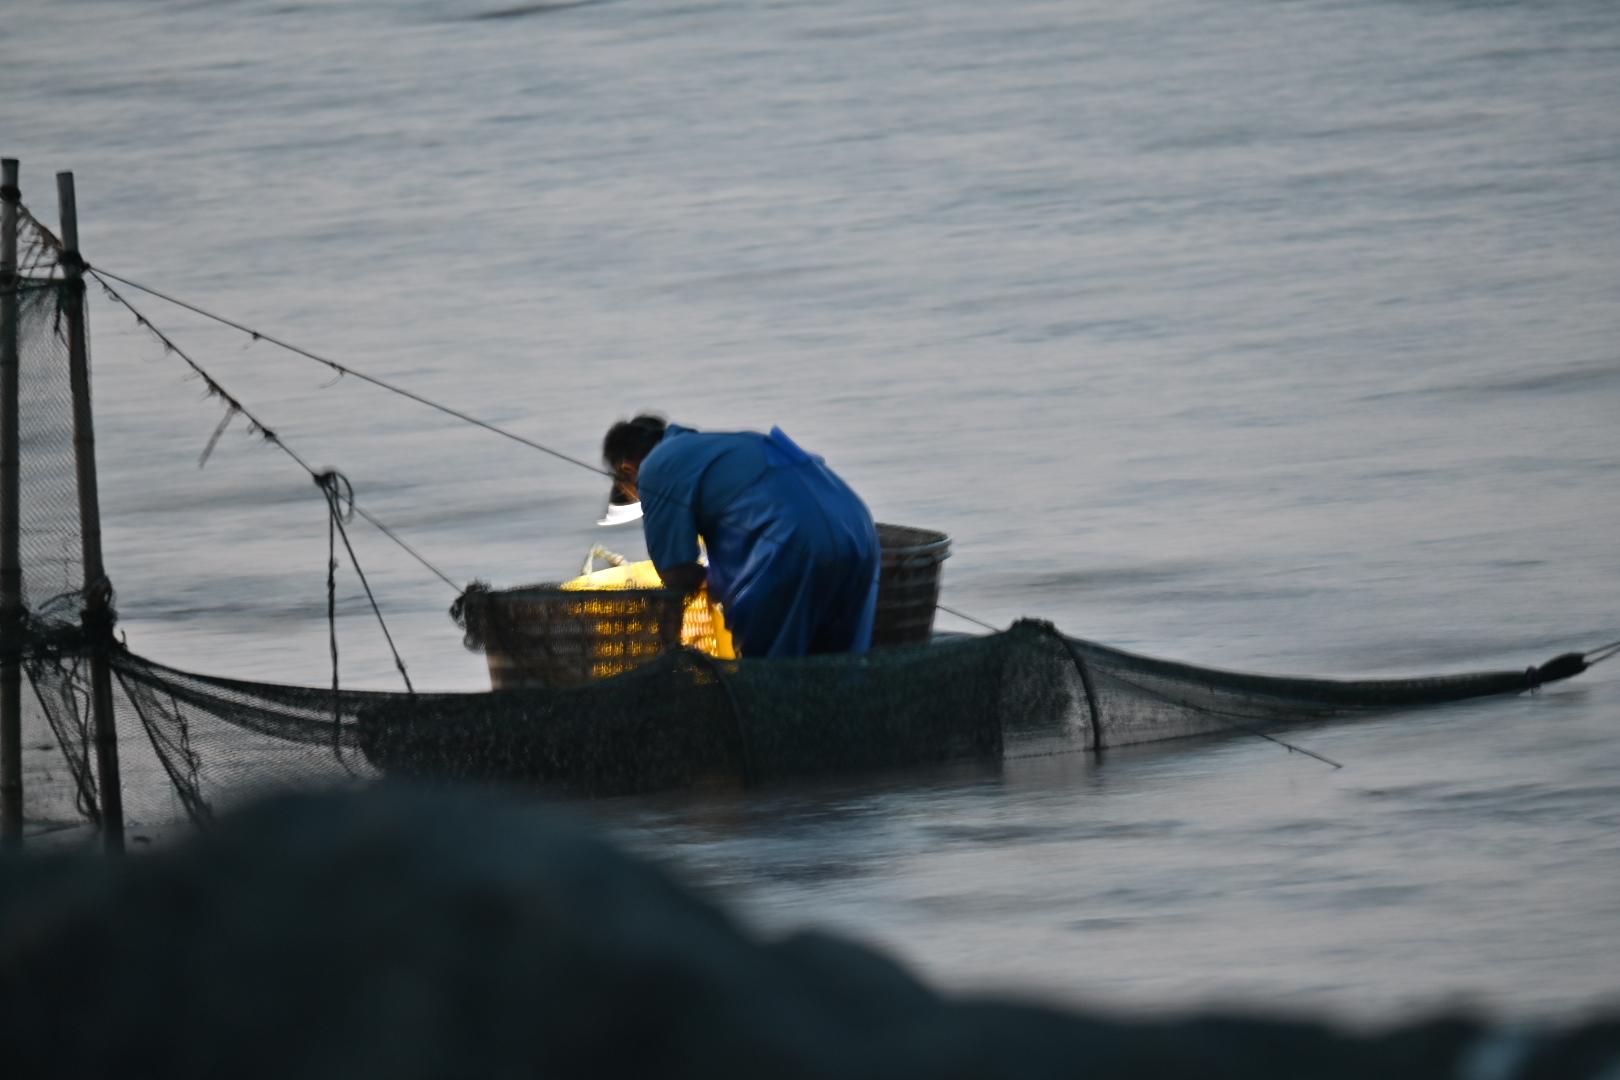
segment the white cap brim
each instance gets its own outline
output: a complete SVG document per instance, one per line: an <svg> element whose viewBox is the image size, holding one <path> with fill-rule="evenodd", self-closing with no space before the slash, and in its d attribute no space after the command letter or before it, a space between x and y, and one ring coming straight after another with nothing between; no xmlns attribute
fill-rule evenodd
<svg viewBox="0 0 1620 1080"><path fill-rule="evenodd" d="M610 504L602 518L598 520L597 525L606 527L617 526L631 523L641 519L643 515L640 501L632 503L618 504Z"/></svg>

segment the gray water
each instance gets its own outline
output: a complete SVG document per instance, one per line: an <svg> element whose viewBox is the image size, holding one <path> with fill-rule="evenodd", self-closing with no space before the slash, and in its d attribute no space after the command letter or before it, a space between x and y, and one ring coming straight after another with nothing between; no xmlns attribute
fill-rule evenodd
<svg viewBox="0 0 1620 1080"><path fill-rule="evenodd" d="M606 424L647 406L699 427L782 427L833 462L883 519L949 531L945 602L995 625L1036 614L1079 636L1192 663L1290 674L1387 675L1521 666L1620 636L1620 9L1606 1L1323 0L606 2L500 11L510 0L213 3L8 0L0 28L0 152L24 159L24 201L54 220L52 172L75 170L87 258L592 461ZM1507 1018L1567 1018L1620 1000L1620 661L1538 695L1309 729L1297 737L1343 770L1242 737L889 776L759 793L625 800L592 807L627 842L670 859L760 927L826 926L888 947L941 985L1140 1010L1222 1003L1386 1020L1462 1002ZM211 673L321 685L327 678L324 507L304 472L235 425L203 471L195 464L221 409L120 310L97 296L92 311L107 558L131 646L152 658ZM604 497L601 479L142 298L138 303L311 463L342 468L367 506L455 581L559 579L578 568ZM478 689L487 675L445 614L452 590L369 530L355 540L418 687ZM341 635L345 684L392 687L399 678L352 579L345 580Z"/></svg>

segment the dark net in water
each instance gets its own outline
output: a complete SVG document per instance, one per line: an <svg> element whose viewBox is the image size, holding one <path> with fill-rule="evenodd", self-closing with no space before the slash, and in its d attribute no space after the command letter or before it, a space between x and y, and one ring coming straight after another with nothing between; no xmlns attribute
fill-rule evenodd
<svg viewBox="0 0 1620 1080"><path fill-rule="evenodd" d="M1046 624L1026 620L1001 633L877 651L866 657L828 656L786 660L721 661L684 649L667 652L633 671L585 686L453 694L347 691L236 680L181 671L111 646L127 814L132 822L205 821L221 807L282 788L361 781L383 775L531 785L566 795L602 796L708 784L747 786L789 778L1014 754L1079 750L1234 730L1279 730L1303 721L1526 688L1523 671L1363 683L1257 677L1174 665L1063 637ZM33 727L35 767L26 778L29 818L40 821L93 817L95 807L85 652L58 648L32 654L25 665L44 724Z"/></svg>
<svg viewBox="0 0 1620 1080"><path fill-rule="evenodd" d="M567 795L600 796L706 784L753 785L795 777L1029 753L1075 751L1226 731L1272 731L1323 718L1528 689L1535 673L1503 672L1385 681L1334 681L1245 675L1156 660L1061 635L1050 624L1025 620L1000 633L881 648L866 656L825 656L779 660L720 660L683 648L666 649L626 673L573 686L529 686L478 693L367 692L245 681L182 671L144 659L117 641L111 627L87 628L77 507L67 350L60 311L71 295L60 281L24 280L5 307L18 339L21 430L21 550L24 614L15 653L26 676L22 725L24 820L36 828L97 819L99 801L90 704L90 658L100 654L111 668L124 811L130 823L206 822L224 807L280 789L364 782L384 775L531 785Z"/></svg>

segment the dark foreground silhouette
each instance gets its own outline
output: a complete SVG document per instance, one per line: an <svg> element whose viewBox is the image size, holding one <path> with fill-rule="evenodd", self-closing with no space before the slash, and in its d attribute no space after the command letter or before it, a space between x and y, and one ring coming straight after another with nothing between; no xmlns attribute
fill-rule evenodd
<svg viewBox="0 0 1620 1080"><path fill-rule="evenodd" d="M397 1080L419 1077L967 1078L1124 1077L1600 1077L1620 1068L1620 1022L1516 1036L1464 1018L1439 1018L1377 1035L1355 1035L1326 1025L1232 1017L1129 1023L998 1000L943 997L876 952L818 933L762 943L657 869L618 851L573 817L484 794L378 790L366 794L287 798L258 805L171 849L114 862L80 856L32 854L0 860L0 1072L9 1077L289 1077Z"/></svg>

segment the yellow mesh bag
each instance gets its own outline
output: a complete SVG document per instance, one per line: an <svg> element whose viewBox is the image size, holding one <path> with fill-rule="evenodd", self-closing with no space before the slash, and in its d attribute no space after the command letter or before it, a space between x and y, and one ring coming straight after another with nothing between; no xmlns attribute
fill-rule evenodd
<svg viewBox="0 0 1620 1080"><path fill-rule="evenodd" d="M711 600L706 585L687 599L684 612L681 639L683 645L722 659L733 659L737 656L732 636L725 624L721 605ZM584 590L663 588L663 583L651 560L623 564L589 572L561 584L560 588L571 591Z"/></svg>

